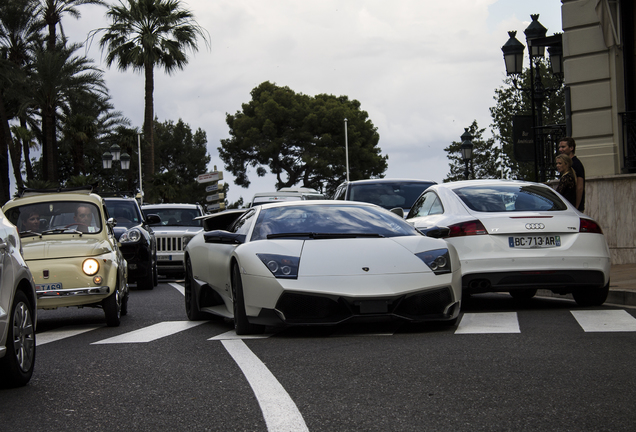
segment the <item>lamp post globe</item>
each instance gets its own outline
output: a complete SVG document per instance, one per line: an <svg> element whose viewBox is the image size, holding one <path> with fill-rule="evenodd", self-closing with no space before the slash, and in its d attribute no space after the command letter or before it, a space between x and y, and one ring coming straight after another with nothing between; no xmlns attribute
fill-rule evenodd
<svg viewBox="0 0 636 432"><path fill-rule="evenodd" d="M102 156L103 166L104 169L111 169L112 165L113 156L110 152L106 151L108 152L104 152Z"/></svg>
<svg viewBox="0 0 636 432"><path fill-rule="evenodd" d="M508 31L509 39L501 48L503 53L506 70L507 75L520 75L523 71L523 59L525 47L516 37L516 31Z"/></svg>
<svg viewBox="0 0 636 432"><path fill-rule="evenodd" d="M120 159L121 166L122 170L128 170L130 167L131 156L127 153L125 152L121 154Z"/></svg>
<svg viewBox="0 0 636 432"><path fill-rule="evenodd" d="M531 14L532 21L528 27L524 30L524 32L530 50L530 54L532 58L537 57L543 57L545 50L545 45L533 45L532 42L533 39L541 38L545 37L547 33L547 29L538 21L539 14Z"/></svg>
<svg viewBox="0 0 636 432"><path fill-rule="evenodd" d="M119 145L115 144L113 144L110 148L110 153L112 154L113 158L114 161L118 161L120 160L121 148Z"/></svg>
<svg viewBox="0 0 636 432"><path fill-rule="evenodd" d="M474 145L472 142L473 135L469 132L469 128L465 128L465 132L461 135L462 143L460 147L462 158L465 164L465 169L464 176L467 181L469 177L469 163L473 157L473 151Z"/></svg>

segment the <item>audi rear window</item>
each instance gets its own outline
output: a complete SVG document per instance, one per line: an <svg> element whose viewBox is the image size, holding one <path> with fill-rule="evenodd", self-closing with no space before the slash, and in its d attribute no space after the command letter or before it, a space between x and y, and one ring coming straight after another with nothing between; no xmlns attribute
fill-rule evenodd
<svg viewBox="0 0 636 432"><path fill-rule="evenodd" d="M481 212L509 212L532 211L562 211L567 209L567 206L551 188L534 185L489 185L487 186L470 186L454 189L454 192L471 210Z"/></svg>

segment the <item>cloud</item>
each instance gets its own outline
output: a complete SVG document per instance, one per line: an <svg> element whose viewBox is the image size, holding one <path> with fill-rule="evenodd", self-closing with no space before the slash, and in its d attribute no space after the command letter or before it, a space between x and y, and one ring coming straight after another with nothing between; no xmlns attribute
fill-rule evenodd
<svg viewBox="0 0 636 432"><path fill-rule="evenodd" d="M168 76L159 69L155 71L155 111L160 121L182 119L193 127L206 130L212 165L224 170L217 151L221 139L229 136L224 116L241 109L241 104L250 101L250 90L266 80L308 95L323 93L346 96L358 100L378 129L382 153L390 155L387 176L426 178L441 182L449 171L445 149L476 119L480 127L488 127L491 121L488 108L494 104L493 95L505 77L501 47L508 40L506 31L517 29L521 36L533 10L541 14L541 20L551 32L560 31L560 2L553 0L522 2L511 0L450 0L445 2L413 0L349 0L345 2L329 0L189 0L183 4L193 12L197 21L209 34L210 48L201 42L199 52L192 54L187 68ZM105 67L96 39L88 53L102 68L116 108L140 128L143 121L143 75ZM90 29L107 26L104 7L81 6L82 19L64 18L65 33L76 41L84 41ZM232 184L228 199L235 202L241 194L247 202L254 193L274 189L273 175L260 178L251 172L252 187L246 190ZM225 173L226 182L232 183L231 174Z"/></svg>

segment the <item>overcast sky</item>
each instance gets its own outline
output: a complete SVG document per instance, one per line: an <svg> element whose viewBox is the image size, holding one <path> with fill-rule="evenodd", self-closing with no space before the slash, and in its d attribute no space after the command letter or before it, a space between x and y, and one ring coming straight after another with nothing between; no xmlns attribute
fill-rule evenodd
<svg viewBox="0 0 636 432"><path fill-rule="evenodd" d="M530 23L530 13L538 13L549 35L561 31L561 0L338 0L189 0L181 4L194 13L196 21L209 33L209 49L201 40L199 52L192 54L186 69L169 76L159 69L155 70L155 114L160 121L181 119L195 130L201 127L207 134L211 171L215 164L230 185L229 201L234 203L241 195L247 203L255 193L274 190L275 178L270 175L259 179L253 169L249 174L252 185L248 190L237 186L219 158L217 149L221 139L229 137L225 116L241 109L241 104L250 101L250 91L265 80L311 96L322 93L347 96L360 102L379 132L381 153L389 156L386 177L422 178L441 182L449 172L448 160L443 149L458 138L475 119L481 128L490 129L489 107L494 105L494 90L502 84L505 74L501 47L508 39L507 31L516 30L518 39L525 44L524 28ZM87 54L103 69L114 106L140 130L143 122L144 84L142 74L107 68L95 40ZM72 41L83 42L91 29L107 26L104 7L81 6L79 21L67 15L63 19L64 32Z"/></svg>

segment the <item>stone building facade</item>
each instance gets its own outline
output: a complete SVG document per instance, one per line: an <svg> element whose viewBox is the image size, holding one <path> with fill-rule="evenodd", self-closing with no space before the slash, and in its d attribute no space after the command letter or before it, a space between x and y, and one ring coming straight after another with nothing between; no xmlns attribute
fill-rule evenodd
<svg viewBox="0 0 636 432"><path fill-rule="evenodd" d="M636 204L636 71L634 18L636 9L633 0L562 0L563 57L564 83L569 89L569 96L566 105L568 129L577 142L576 153L584 165L586 173L586 212L601 224L609 244L613 264L636 263L636 212L633 208Z"/></svg>

